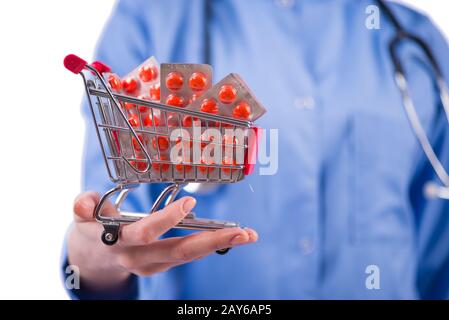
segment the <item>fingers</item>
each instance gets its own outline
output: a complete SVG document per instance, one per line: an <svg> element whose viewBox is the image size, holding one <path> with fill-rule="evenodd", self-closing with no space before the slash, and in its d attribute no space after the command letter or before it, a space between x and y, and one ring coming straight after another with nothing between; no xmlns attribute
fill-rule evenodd
<svg viewBox="0 0 449 320"><path fill-rule="evenodd" d="M73 207L74 214L74 218L76 222L81 222L94 221L94 213L95 207L98 203L100 199L100 195L98 193L91 191L83 193L79 194L74 202L74 209ZM110 216L118 214L114 207L110 202L106 202L101 210L101 214L104 215Z"/></svg>
<svg viewBox="0 0 449 320"><path fill-rule="evenodd" d="M100 198L99 194L95 192L85 192L77 196L74 202L74 206L73 208L75 221L79 222L86 221L93 221L94 219L93 215L94 209Z"/></svg>
<svg viewBox="0 0 449 320"><path fill-rule="evenodd" d="M215 252L219 250L238 246L246 244L252 243L258 240L258 235L254 230L250 229L231 228L229 229L223 229L212 232L206 232L194 234L184 238L172 252L172 257L175 261L188 262L197 259Z"/></svg>
<svg viewBox="0 0 449 320"><path fill-rule="evenodd" d="M233 228L218 230L213 232L207 231L184 237L170 238L157 241L145 246L130 247L123 251L119 259L118 263L123 269L136 271L137 270L145 270L155 263L160 264L167 264L171 267L198 259L210 254L218 250L250 243L257 241L257 233L250 229Z"/></svg>
<svg viewBox="0 0 449 320"><path fill-rule="evenodd" d="M196 200L191 197L185 197L176 201L162 209L132 224L124 226L121 231L120 241L122 245L128 245L135 246L148 244L157 239L180 222L193 208L196 204Z"/></svg>

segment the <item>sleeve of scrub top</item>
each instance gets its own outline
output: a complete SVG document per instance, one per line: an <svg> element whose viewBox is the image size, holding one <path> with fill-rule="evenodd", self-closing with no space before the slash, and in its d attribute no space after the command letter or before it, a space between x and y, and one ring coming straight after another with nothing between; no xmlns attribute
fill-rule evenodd
<svg viewBox="0 0 449 320"><path fill-rule="evenodd" d="M147 58L154 50L144 19L139 10L141 5L140 1L122 0L117 2L104 30L96 50L95 59L103 62L110 66L115 73L123 76ZM93 190L103 193L113 186L109 179L92 119L86 99L84 99L82 109L86 124L86 129L82 174L82 191ZM69 296L73 299L134 299L138 297L138 277L132 276L126 286L115 292L111 293L91 292L82 289L82 282L80 290L68 290ZM142 186L126 200L131 205L125 209L139 211L149 207L150 199L149 190L146 186ZM65 272L67 264L66 244L65 242L62 257L62 271L64 282L67 276Z"/></svg>
<svg viewBox="0 0 449 320"><path fill-rule="evenodd" d="M414 209L416 222L418 259L417 264L417 286L421 299L449 299L449 200L427 199L423 194L423 189L426 183L430 181L439 182L426 158L423 156L415 177L410 194ZM428 130L431 141L440 160L445 168L449 170L449 126L438 97L434 96L438 104L439 115L434 126ZM430 21L426 19L426 26L421 29L426 40L431 47L444 74L447 84L449 77L449 47L445 38Z"/></svg>

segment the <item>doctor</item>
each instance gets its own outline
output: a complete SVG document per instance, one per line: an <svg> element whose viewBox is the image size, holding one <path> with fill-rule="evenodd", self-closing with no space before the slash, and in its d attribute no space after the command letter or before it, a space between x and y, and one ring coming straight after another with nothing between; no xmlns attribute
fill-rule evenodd
<svg viewBox="0 0 449 320"><path fill-rule="evenodd" d="M65 265L72 264L80 267L81 289L68 291L72 298L174 299L179 298L233 299L248 298L288 299L355 298L381 299L449 298L449 201L425 199L422 191L425 183L436 178L412 131L397 88L388 46L397 31L388 16L381 11L378 29L369 27L369 6L377 2L362 0L156 1L123 0L118 2L99 43L96 58L108 64L121 76L152 54L164 62L211 62L217 80L230 72L239 72L269 111L259 125L279 130L278 171L272 175L253 174L240 183L221 187L212 193L194 195L197 202L188 194L159 213L124 228L118 246L106 247L100 241L101 226L92 220L92 213L99 196L92 192L82 193L75 201L73 226L69 231L63 256ZM403 42L399 50L417 112L433 146L445 166L449 167L449 132L429 65L421 50L412 43ZM386 2L406 30L425 39L442 67L443 75L449 76L449 51L445 39L427 17L402 5ZM83 190L105 191L110 187L91 119L88 118L83 174ZM196 205L195 211L205 217L239 221L253 229L233 229L190 235L172 229L163 240L157 240ZM129 198L131 210L147 210L162 186L143 186ZM241 246L222 256L210 253L230 246Z"/></svg>

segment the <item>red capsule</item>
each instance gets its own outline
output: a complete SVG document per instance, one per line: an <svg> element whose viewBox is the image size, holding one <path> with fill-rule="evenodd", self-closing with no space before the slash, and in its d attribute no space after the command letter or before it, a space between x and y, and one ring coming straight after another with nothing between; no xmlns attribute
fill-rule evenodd
<svg viewBox="0 0 449 320"><path fill-rule="evenodd" d="M159 159L156 155L155 160L152 164L152 169L154 169L156 171L160 171L165 172L169 170L169 166L171 166L167 163L161 163L155 162L158 161L160 159L160 161L166 161L168 160L167 156L163 155L161 155Z"/></svg>
<svg viewBox="0 0 449 320"><path fill-rule="evenodd" d="M122 83L123 88L127 94L135 94L139 86L139 81L132 77L127 77Z"/></svg>
<svg viewBox="0 0 449 320"><path fill-rule="evenodd" d="M215 114L218 113L218 107L217 103L215 99L210 98L208 99L204 99L202 102L201 107L201 111L204 112Z"/></svg>
<svg viewBox="0 0 449 320"><path fill-rule="evenodd" d="M158 137L153 137L152 140L152 144L155 149L158 149L158 146L160 151L165 151L169 148L170 144L168 138L164 136L160 136Z"/></svg>
<svg viewBox="0 0 449 320"><path fill-rule="evenodd" d="M242 101L238 103L233 110L233 117L240 119L248 120L250 117L251 113L251 109L248 103L244 101Z"/></svg>
<svg viewBox="0 0 449 320"><path fill-rule="evenodd" d="M149 111L150 108L146 106L142 105L139 105L139 110L141 113L145 113L145 112ZM148 97L146 97L142 95L141 95L137 97L138 99L143 100L148 100Z"/></svg>
<svg viewBox="0 0 449 320"><path fill-rule="evenodd" d="M199 118L190 116L185 116L182 121L183 128L184 127L192 127L194 123L196 127L200 125L200 121Z"/></svg>
<svg viewBox="0 0 449 320"><path fill-rule="evenodd" d="M126 110L129 111L133 110L136 106L135 104L128 102L124 102L123 105Z"/></svg>
<svg viewBox="0 0 449 320"><path fill-rule="evenodd" d="M212 173L215 169L214 167L202 166L198 166L198 170L203 173ZM214 163L215 162L211 159L207 159L204 155L201 160L201 163L204 164L209 165L213 165Z"/></svg>
<svg viewBox="0 0 449 320"><path fill-rule="evenodd" d="M189 87L194 91L202 91L206 88L207 84L207 80L206 75L200 72L194 72L189 79Z"/></svg>
<svg viewBox="0 0 449 320"><path fill-rule="evenodd" d="M157 126L155 127L159 126L160 122L158 117L155 115L150 113L143 118L143 122L144 126L148 127Z"/></svg>
<svg viewBox="0 0 449 320"><path fill-rule="evenodd" d="M141 156L138 156L136 157L137 161L132 160L130 163L133 167L140 171L145 171L143 170L147 169L147 162L145 158Z"/></svg>
<svg viewBox="0 0 449 320"><path fill-rule="evenodd" d="M167 88L174 91L181 89L183 85L184 81L183 76L178 72L172 72L168 74L165 81Z"/></svg>
<svg viewBox="0 0 449 320"><path fill-rule="evenodd" d="M192 169L192 166L183 164L177 164L176 163L175 168L178 172L184 172L185 169L185 173L189 173Z"/></svg>
<svg viewBox="0 0 449 320"><path fill-rule="evenodd" d="M166 104L169 105L179 107L183 107L185 106L185 102L183 97L174 94L170 94L167 98L166 100Z"/></svg>
<svg viewBox="0 0 449 320"><path fill-rule="evenodd" d="M138 115L134 114L130 114L128 117L128 120L131 126L134 127L139 127L140 125L140 121Z"/></svg>
<svg viewBox="0 0 449 320"><path fill-rule="evenodd" d="M160 86L159 84L155 84L150 87L149 92L150 99L154 101L159 101L160 99Z"/></svg>
<svg viewBox="0 0 449 320"><path fill-rule="evenodd" d="M149 82L156 79L158 74L158 71L156 67L155 66L147 65L148 66L143 66L139 68L138 73L139 71L139 78L144 82Z"/></svg>
<svg viewBox="0 0 449 320"><path fill-rule="evenodd" d="M110 86L113 90L120 91L122 88L122 84L121 80L118 76L114 74L110 74L108 78L108 82Z"/></svg>
<svg viewBox="0 0 449 320"><path fill-rule="evenodd" d="M235 88L231 85L223 85L220 89L218 94L219 98L219 100L223 103L228 104L233 103L237 96L237 92Z"/></svg>
<svg viewBox="0 0 449 320"><path fill-rule="evenodd" d="M132 137L132 143L135 151L138 152L142 151L142 149L139 144L137 139L134 137ZM144 145L144 139L142 135L140 133L138 136L139 141Z"/></svg>

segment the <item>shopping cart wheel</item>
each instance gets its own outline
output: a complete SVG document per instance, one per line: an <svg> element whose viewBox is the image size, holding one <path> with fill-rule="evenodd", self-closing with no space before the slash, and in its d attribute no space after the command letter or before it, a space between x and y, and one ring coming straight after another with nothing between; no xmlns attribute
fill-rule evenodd
<svg viewBox="0 0 449 320"><path fill-rule="evenodd" d="M101 234L101 239L104 244L107 245L111 246L115 244L118 240L118 235L113 235L113 234L106 231L103 231L102 236Z"/></svg>
<svg viewBox="0 0 449 320"><path fill-rule="evenodd" d="M106 245L112 246L113 245L118 242L118 237L120 225L116 224L113 224L107 225L105 223L104 227L105 229L102 234L101 237L102 242Z"/></svg>
<svg viewBox="0 0 449 320"><path fill-rule="evenodd" d="M226 249L217 250L216 253L220 255L223 255L227 253L231 248L224 248Z"/></svg>

